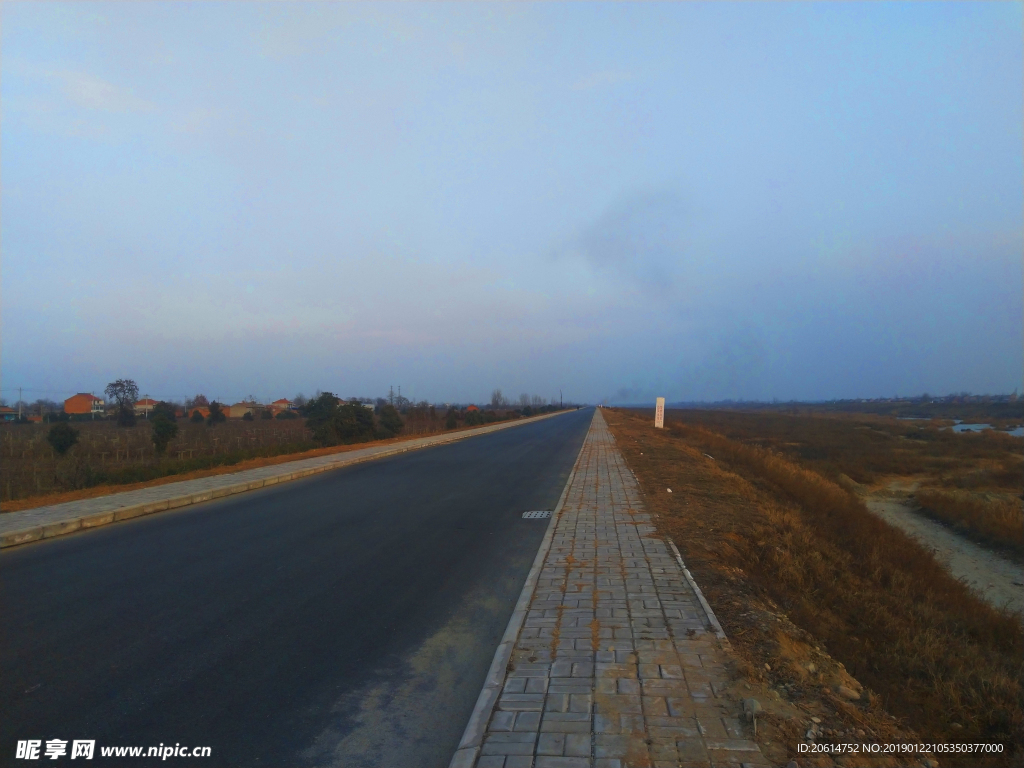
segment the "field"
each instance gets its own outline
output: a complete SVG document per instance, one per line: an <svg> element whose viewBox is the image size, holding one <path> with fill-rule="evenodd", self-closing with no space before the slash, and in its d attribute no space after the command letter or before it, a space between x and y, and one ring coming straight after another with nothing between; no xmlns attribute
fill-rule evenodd
<svg viewBox="0 0 1024 768"><path fill-rule="evenodd" d="M1000 757L937 755L941 765L1011 765L1019 762L1024 741L1024 632L1017 618L990 607L947 572L922 546L869 513L855 488L886 483L903 472L930 479L935 487L957 488L957 480L984 471L987 484L1011 492L1002 474L1019 443L1004 443L999 436L951 435L967 443L949 443L937 433L922 441L906 435L910 428L892 417L699 411L669 412L666 430L654 430L648 413L606 409L610 427L643 488L660 532L674 538L743 661L743 677L761 685L768 715L760 740L764 751L780 764L795 757L803 765L832 765L831 759L811 760L795 751L814 715L821 721L818 741L933 742L945 743L998 742L1009 752ZM915 765L912 760L838 761L839 765ZM860 694L855 701L840 694L840 684Z"/></svg>
<svg viewBox="0 0 1024 768"><path fill-rule="evenodd" d="M799 412L699 410L670 412L672 418L705 428L743 444L783 455L860 495L907 491L909 504L919 506L922 512L953 526L971 538L1018 556L1024 555L1024 507L1020 499L1024 484L1024 439L993 431L957 434L948 429L949 421L907 421L879 414L840 414L807 409ZM1020 414L1000 411L1000 417L1019 424ZM971 414L981 421L997 421L994 415L981 412Z"/></svg>
<svg viewBox="0 0 1024 768"><path fill-rule="evenodd" d="M234 419L212 426L178 419L178 435L172 440L163 456L156 453L152 439L152 423L139 419L134 427L123 428L108 420L72 422L71 426L80 431L78 442L63 456L58 456L46 439L52 424L0 424L0 456L2 460L0 479L0 496L4 511L25 507L25 501L100 486L123 486L171 476L189 475L219 467L232 467L246 461L307 452L320 448L302 418L288 420L274 419L249 421ZM443 417L426 409L414 409L403 419L402 436L428 435L443 431Z"/></svg>
<svg viewBox="0 0 1024 768"><path fill-rule="evenodd" d="M0 452L3 458L2 499L9 502L34 496L105 484L129 483L241 461L247 458L297 452L316 447L302 419L290 420L253 421L233 420L210 427L179 420L179 431L162 458L157 455L151 438L152 425L142 419L132 428L121 428L111 421L76 422L71 425L79 431L79 441L64 457L58 456L45 439L51 425L35 423L0 427Z"/></svg>

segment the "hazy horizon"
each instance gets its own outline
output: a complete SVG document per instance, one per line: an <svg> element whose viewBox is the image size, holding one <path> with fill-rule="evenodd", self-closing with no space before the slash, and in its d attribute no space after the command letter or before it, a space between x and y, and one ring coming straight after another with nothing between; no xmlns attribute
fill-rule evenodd
<svg viewBox="0 0 1024 768"><path fill-rule="evenodd" d="M344 396L384 396L392 385L416 401L484 402L494 388L582 402L821 400L967 391L996 394L1024 389L1024 7L1023 3L496 4L4 3L0 68L0 276L2 280L0 388L6 400L60 399L128 376L153 398L274 398L325 390Z"/></svg>

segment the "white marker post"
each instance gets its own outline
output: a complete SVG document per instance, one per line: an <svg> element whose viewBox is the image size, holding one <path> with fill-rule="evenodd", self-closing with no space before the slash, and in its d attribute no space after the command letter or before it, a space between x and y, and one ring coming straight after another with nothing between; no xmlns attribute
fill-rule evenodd
<svg viewBox="0 0 1024 768"><path fill-rule="evenodd" d="M655 428L663 428L664 422L665 398L660 397L656 399Z"/></svg>

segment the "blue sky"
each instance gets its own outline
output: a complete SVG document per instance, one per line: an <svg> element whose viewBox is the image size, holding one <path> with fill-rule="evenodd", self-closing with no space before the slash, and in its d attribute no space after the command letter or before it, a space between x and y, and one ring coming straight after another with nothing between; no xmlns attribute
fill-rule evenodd
<svg viewBox="0 0 1024 768"><path fill-rule="evenodd" d="M275 397L323 389L346 395L380 395L394 384L416 399L483 401L493 388L587 401L865 397L949 391L1006 392L1021 387L1024 368L1024 55L1022 3L651 3L603 4L3 3L0 160L3 397L54 398L129 376L154 397Z"/></svg>

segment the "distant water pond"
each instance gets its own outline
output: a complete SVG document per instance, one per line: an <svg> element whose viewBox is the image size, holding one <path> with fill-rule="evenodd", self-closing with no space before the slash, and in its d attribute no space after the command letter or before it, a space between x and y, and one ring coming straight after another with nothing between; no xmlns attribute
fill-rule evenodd
<svg viewBox="0 0 1024 768"><path fill-rule="evenodd" d="M979 423L974 424L958 423L951 428L956 432L960 433L967 432L975 432L992 429L991 424ZM1013 436L1024 437L1024 427L1017 427L1004 433Z"/></svg>
<svg viewBox="0 0 1024 768"><path fill-rule="evenodd" d="M952 428L954 432L960 433L969 432L979 432L985 430L992 429L992 425L985 423L963 423L959 420L955 420L955 424ZM1004 433L1013 436L1024 437L1024 426L1004 431ZM897 417L897 420L916 421L930 421L932 418L920 417Z"/></svg>

